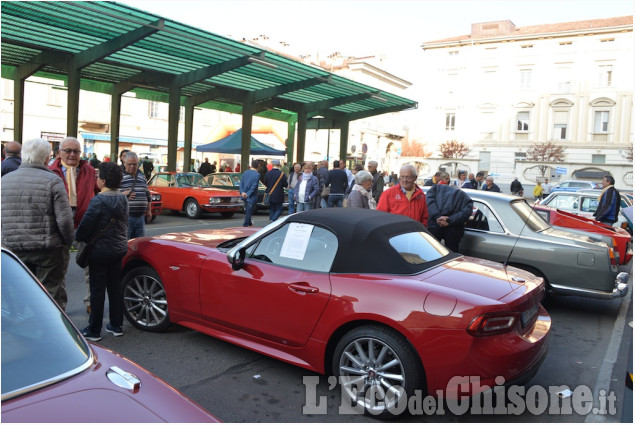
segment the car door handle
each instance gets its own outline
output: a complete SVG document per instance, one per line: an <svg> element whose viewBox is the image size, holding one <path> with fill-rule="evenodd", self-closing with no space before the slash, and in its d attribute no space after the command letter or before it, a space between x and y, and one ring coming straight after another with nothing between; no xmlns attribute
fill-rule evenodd
<svg viewBox="0 0 635 425"><path fill-rule="evenodd" d="M297 292L311 293L315 293L319 292L318 288L310 286L308 283L292 283L288 285L290 289Z"/></svg>

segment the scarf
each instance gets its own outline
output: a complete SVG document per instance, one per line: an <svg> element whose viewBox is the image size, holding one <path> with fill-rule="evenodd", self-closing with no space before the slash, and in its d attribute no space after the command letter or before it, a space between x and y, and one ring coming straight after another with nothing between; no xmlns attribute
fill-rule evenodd
<svg viewBox="0 0 635 425"><path fill-rule="evenodd" d="M310 180L313 175L312 173L302 173L302 179L307 181Z"/></svg>
<svg viewBox="0 0 635 425"><path fill-rule="evenodd" d="M608 191L608 189L613 187L613 185L609 185L603 189L598 198L598 201L601 201L601 199L604 194L607 189Z"/></svg>
<svg viewBox="0 0 635 425"><path fill-rule="evenodd" d="M68 190L69 202L71 207L77 207L76 177L77 177L76 171L77 167L75 166L70 166L61 160L61 164L66 168L66 179Z"/></svg>
<svg viewBox="0 0 635 425"><path fill-rule="evenodd" d="M363 186L356 184L355 183L352 190L360 192L363 196L367 197L369 202L369 208L372 209L376 209L376 202L374 198L372 197L372 193L371 191L367 191Z"/></svg>

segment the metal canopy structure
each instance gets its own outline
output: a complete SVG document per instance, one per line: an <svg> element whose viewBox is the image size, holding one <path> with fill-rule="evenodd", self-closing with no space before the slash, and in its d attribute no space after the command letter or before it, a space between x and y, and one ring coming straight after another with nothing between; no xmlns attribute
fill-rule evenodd
<svg viewBox="0 0 635 425"><path fill-rule="evenodd" d="M287 122L290 136L287 142L287 155L290 160L293 153L293 138L296 122L298 129L298 161L303 159L306 128L312 128L311 117L322 116L320 128L341 128L340 152L345 156L349 121L418 107L416 102L333 74L321 69L190 26L115 2L85 1L9 1L1 3L2 45L2 77L14 79L14 132L16 140L22 140L25 79L32 75L64 80L68 88L67 136L77 136L78 125L79 89L112 94L111 123L111 156L117 157L121 95L131 90L138 98L169 102L168 135L168 168L175 170L176 160L179 108L185 106L185 162L190 160L194 106L243 114L242 165L246 170L253 115Z"/></svg>

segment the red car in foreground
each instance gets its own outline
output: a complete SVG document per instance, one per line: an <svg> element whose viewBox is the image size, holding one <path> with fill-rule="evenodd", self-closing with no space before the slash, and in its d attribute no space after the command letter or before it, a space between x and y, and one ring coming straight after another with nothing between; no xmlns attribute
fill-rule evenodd
<svg viewBox="0 0 635 425"><path fill-rule="evenodd" d="M631 236L626 230L619 228L606 225L595 220L554 208L539 204L532 206L546 221L552 225L567 228L568 230L589 232L610 237L613 239L613 245L619 253L619 264L628 264L632 258L633 254Z"/></svg>
<svg viewBox="0 0 635 425"><path fill-rule="evenodd" d="M1 253L2 319L1 323L2 391L1 422L17 422L38 423L45 422L64 423L121 422L128 423L151 422L218 422L216 418L177 390L131 361L112 351L87 341L18 258L3 248Z"/></svg>
<svg viewBox="0 0 635 425"><path fill-rule="evenodd" d="M139 330L164 331L172 322L310 370L341 377L343 395L370 414L390 416L394 406L419 390L436 397L439 391L451 399L464 391L477 393L483 389L470 387L470 377L479 377L482 385L495 385L495 377L502 376L507 384L530 380L546 355L551 319L541 304L545 291L544 280L523 270L450 252L427 232L422 224L405 217L374 210L336 208L307 211L287 216L261 229L248 228L208 229L131 240L123 265L124 309L127 319ZM379 404L376 395L386 394Z"/></svg>

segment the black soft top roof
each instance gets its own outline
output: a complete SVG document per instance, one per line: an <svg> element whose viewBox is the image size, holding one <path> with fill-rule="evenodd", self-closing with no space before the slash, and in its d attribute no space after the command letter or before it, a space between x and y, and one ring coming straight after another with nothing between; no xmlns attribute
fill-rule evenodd
<svg viewBox="0 0 635 425"><path fill-rule="evenodd" d="M295 214L288 218L287 222L305 223L326 228L337 234L339 245L331 270L332 273L376 273L399 274L414 274L428 269L457 255L451 253L441 259L421 264L409 264L390 244L388 239L401 234L415 232L427 232L423 224L401 215L392 214L376 210L353 208L321 208Z"/></svg>

